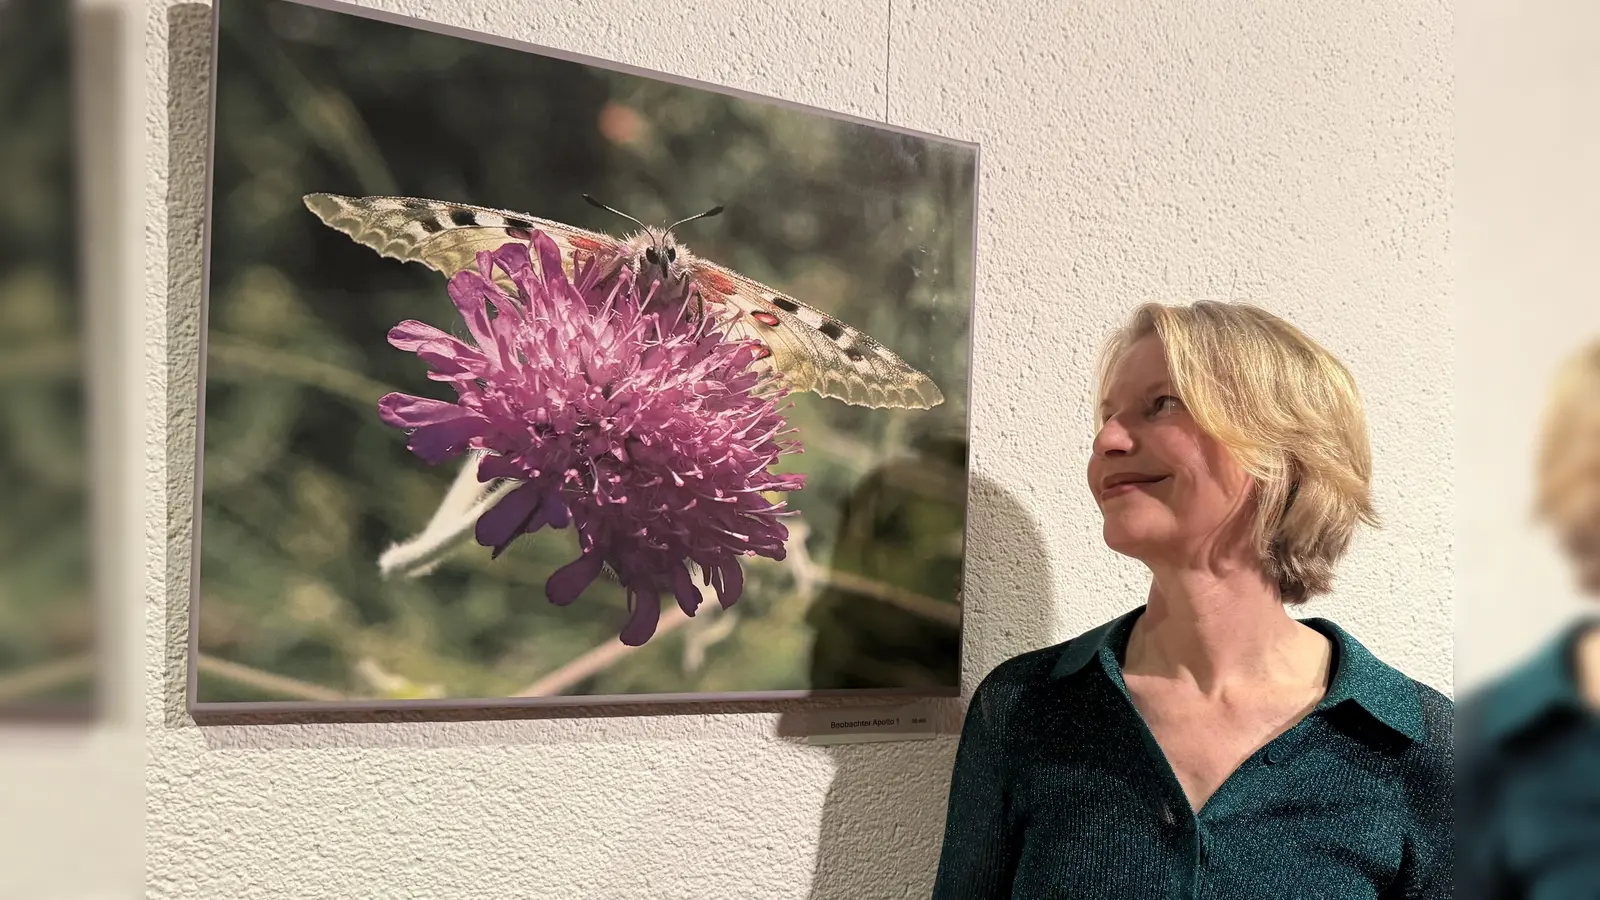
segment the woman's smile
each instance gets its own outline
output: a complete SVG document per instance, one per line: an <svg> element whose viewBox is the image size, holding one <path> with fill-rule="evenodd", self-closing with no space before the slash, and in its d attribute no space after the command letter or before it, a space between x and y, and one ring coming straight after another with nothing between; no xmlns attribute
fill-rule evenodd
<svg viewBox="0 0 1600 900"><path fill-rule="evenodd" d="M1169 476L1144 475L1132 473L1110 476L1105 479L1099 496L1102 501L1108 500L1135 492L1149 492L1169 479Z"/></svg>

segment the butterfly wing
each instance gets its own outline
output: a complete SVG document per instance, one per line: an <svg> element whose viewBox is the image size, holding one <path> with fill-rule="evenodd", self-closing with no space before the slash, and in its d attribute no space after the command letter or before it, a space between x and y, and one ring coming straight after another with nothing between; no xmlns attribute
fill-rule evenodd
<svg viewBox="0 0 1600 900"><path fill-rule="evenodd" d="M945 397L934 382L870 336L806 304L714 263L696 258L688 266L695 283L709 301L729 304L741 313L727 330L731 338L759 341L771 351L765 362L782 373L793 387L860 406L925 409L940 405Z"/></svg>
<svg viewBox="0 0 1600 900"><path fill-rule="evenodd" d="M304 197L305 205L327 225L386 257L423 263L449 277L461 270L475 265L477 252L492 251L513 240L529 241L535 229L549 235L562 250L562 257L570 265L574 250L602 256L616 256L621 244L611 236L510 211L417 198L377 196L355 197L315 192Z"/></svg>
<svg viewBox="0 0 1600 900"><path fill-rule="evenodd" d="M783 373L794 387L856 405L924 409L943 403L943 395L933 381L872 338L822 312L730 270L703 260L689 262L689 272L708 300L730 304L742 313L730 327L730 337L760 341L772 352L765 362ZM535 229L555 240L569 266L574 252L596 256L606 265L623 251L620 241L609 235L510 211L410 197L357 197L315 192L304 197L305 206L329 226L388 258L422 263L448 277L475 263L478 252L495 250L511 240L530 240Z"/></svg>

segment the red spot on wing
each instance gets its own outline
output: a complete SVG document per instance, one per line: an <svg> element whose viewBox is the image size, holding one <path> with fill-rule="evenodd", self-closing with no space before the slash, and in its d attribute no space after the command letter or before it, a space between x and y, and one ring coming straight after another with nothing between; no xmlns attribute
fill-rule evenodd
<svg viewBox="0 0 1600 900"><path fill-rule="evenodd" d="M751 313L751 316L760 323L769 327L775 327L779 325L780 321L778 317L771 313L760 311Z"/></svg>
<svg viewBox="0 0 1600 900"><path fill-rule="evenodd" d="M768 358L772 356L772 351L770 347L764 343L759 342L755 342L756 346L756 351L755 360L760 360Z"/></svg>
<svg viewBox="0 0 1600 900"><path fill-rule="evenodd" d="M736 289L734 282L726 276L714 270L705 270L696 273L699 284L707 291L723 295L732 295Z"/></svg>
<svg viewBox="0 0 1600 900"><path fill-rule="evenodd" d="M598 254L611 249L607 244L593 239L579 236L574 236L569 238L569 242L573 248L587 251Z"/></svg>

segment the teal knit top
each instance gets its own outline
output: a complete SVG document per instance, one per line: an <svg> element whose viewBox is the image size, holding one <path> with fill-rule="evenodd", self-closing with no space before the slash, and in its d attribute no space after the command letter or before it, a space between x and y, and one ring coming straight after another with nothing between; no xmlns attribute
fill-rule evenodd
<svg viewBox="0 0 1600 900"><path fill-rule="evenodd" d="M937 900L991 900L1211 898L1218 900L1351 900L1452 897L1453 863L1453 705L1446 697L1383 663L1340 627L1324 619L1303 620L1334 643L1330 689L1312 713L1251 756L1196 813L1132 702L1120 670L1127 640L1142 607L1061 645L1026 653L997 667L979 684L969 707L954 766L944 841L933 897Z"/></svg>
<svg viewBox="0 0 1600 900"><path fill-rule="evenodd" d="M1579 641L1589 629L1600 628L1600 618L1571 624L1524 663L1463 700L1458 733L1461 804L1458 810L1462 853L1459 865L1460 897L1472 900L1593 900L1600 895L1600 716L1583 698L1575 659Z"/></svg>

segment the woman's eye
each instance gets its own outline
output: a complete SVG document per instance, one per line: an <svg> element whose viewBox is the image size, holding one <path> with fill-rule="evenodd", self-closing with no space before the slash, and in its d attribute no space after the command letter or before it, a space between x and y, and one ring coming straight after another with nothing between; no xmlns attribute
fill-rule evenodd
<svg viewBox="0 0 1600 900"><path fill-rule="evenodd" d="M1181 404L1178 398L1170 395L1163 395L1155 400L1153 406L1154 410L1158 412L1165 411L1170 408L1174 408Z"/></svg>

